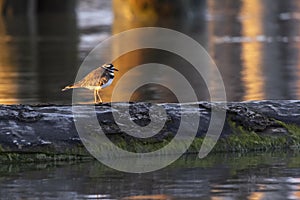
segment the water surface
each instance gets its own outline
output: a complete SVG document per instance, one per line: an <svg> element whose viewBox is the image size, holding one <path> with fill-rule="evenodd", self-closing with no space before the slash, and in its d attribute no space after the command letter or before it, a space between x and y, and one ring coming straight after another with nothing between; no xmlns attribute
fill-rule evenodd
<svg viewBox="0 0 300 200"><path fill-rule="evenodd" d="M0 199L119 199L143 195L150 195L176 199L274 199L300 199L300 158L298 152L273 152L275 153L245 155L233 154L210 156L203 161L193 156L184 157L171 166L155 172L144 174L127 174L109 169L98 162L67 163L13 164L9 165L1 164L0 171ZM182 19L162 19L150 25L170 28L185 33L200 43L212 57L221 73L225 84L228 101L234 101L272 99L300 99L300 67L299 63L300 37L299 31L300 9L300 1L263 0L232 0L226 1L212 0L198 6L200 14ZM0 104L29 104L46 103L71 104L71 91L61 92L61 88L74 81L80 65L84 59L95 46L112 35L121 31L137 27L150 26L146 23L134 23L124 20L113 19L111 0L83 0L78 4L77 16L46 14L29 17L20 16L8 17L0 17ZM154 62L168 65L185 74L198 92L198 100L209 100L207 89L200 77L195 75L187 61L167 52L148 50L132 52L119 58L115 63L120 70L113 85L102 92L104 101L109 101L115 84L127 71L140 64ZM156 85L147 85L134 92L131 101L144 101L177 102L176 97L167 88ZM167 76L160 71L150 72L146 74L132 74L126 85L130 86L135 80L150 76L158 80L165 80ZM118 101L123 101L125 90L119 96ZM85 94L92 100L92 94L86 90ZM170 84L178 84L176 81L169 79ZM217 91L218 86L213 85ZM185 90L181 88L183 95Z"/></svg>
<svg viewBox="0 0 300 200"><path fill-rule="evenodd" d="M169 199L192 200L207 199L230 200L239 199L259 200L266 199L300 199L300 171L299 164L300 156L299 152L274 152L276 153L252 154L245 155L235 154L229 154L211 155L202 160L193 155L185 156L166 168L154 172L143 174L129 174L113 170L106 167L96 161L77 163L52 163L7 165L1 165L0 194L0 199L119 199L130 197L133 199L142 199L142 196L148 196L148 199Z"/></svg>
<svg viewBox="0 0 300 200"><path fill-rule="evenodd" d="M81 63L91 50L100 42L114 34L124 30L151 25L169 28L185 33L200 43L209 53L219 68L225 84L228 101L234 101L272 99L300 99L300 79L299 51L300 33L299 35L300 5L298 1L246 0L238 1L209 1L199 4L194 8L198 14L185 18L175 19L168 19L162 18L157 22L150 24L146 22L132 22L126 19L118 20L113 17L111 1L106 0L96 1L79 1L76 16L44 14L33 17L16 16L0 18L0 103L6 104L33 103L50 103L67 104L71 103L71 91L61 93L61 88L74 81ZM114 86L123 74L134 67L144 63L154 62L166 64L186 74L198 93L199 100L209 100L209 96L205 85L199 76L196 76L188 62L175 55L171 55L165 52L144 50L133 52L119 58L115 62L120 71L116 76L115 83L110 87L102 91L103 100L109 102ZM132 101L145 101L176 102L177 100L172 93L165 88L154 85L148 85L135 92L132 97ZM151 76L158 80L169 80L166 75L159 71L143 74L133 74L126 84L130 88L131 82L146 76ZM218 87L211 78L213 89L218 90ZM86 90L85 94L92 100L92 94ZM120 94L117 100L122 102L124 94ZM170 78L170 84L180 84ZM99 64L109 61L101 60ZM184 94L184 88L180 89Z"/></svg>

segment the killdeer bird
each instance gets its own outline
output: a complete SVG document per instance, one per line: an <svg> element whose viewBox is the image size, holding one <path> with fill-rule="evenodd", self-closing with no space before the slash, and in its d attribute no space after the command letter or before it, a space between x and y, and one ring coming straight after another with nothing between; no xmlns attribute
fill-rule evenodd
<svg viewBox="0 0 300 200"><path fill-rule="evenodd" d="M92 71L81 80L73 84L69 85L62 89L62 91L75 88L86 88L90 90L94 90L94 102L97 103L102 103L102 100L100 96L100 90L110 85L112 82L114 78L114 71L118 71L118 69L114 68L113 64L105 64Z"/></svg>

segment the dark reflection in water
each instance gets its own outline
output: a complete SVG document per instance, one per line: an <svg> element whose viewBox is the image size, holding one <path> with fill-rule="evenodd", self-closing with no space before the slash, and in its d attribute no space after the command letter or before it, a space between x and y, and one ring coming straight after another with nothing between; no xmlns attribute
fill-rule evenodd
<svg viewBox="0 0 300 200"><path fill-rule="evenodd" d="M91 162L73 163L61 163L35 164L1 165L0 194L0 199L29 199L33 198L40 199L121 199L125 197L135 196L135 199L142 199L141 196L152 195L153 199L159 196L163 199L221 199L247 199L251 200L274 199L300 199L300 182L299 153L288 152L284 153L280 152L272 153L243 155L231 154L211 155L203 160L195 156L185 156L166 168L158 171L144 174L128 174L116 171L108 168L96 161Z"/></svg>
<svg viewBox="0 0 300 200"><path fill-rule="evenodd" d="M299 31L300 5L298 1L265 0L193 1L195 6L187 9L193 11L184 17L172 18L168 17L156 18L144 16L140 20L127 17L117 17L113 20L111 1L105 0L97 1L85 0L78 3L77 16L41 14L34 17L16 16L14 17L0 17L0 103L6 104L27 103L71 103L71 91L62 93L60 88L74 81L80 64L92 48L112 34L133 28L148 26L157 26L175 29L188 35L199 42L208 52L214 60L220 70L225 84L228 100L233 101L268 99L300 99L300 86L299 48L300 36ZM131 53L116 60L115 63L120 70L113 85L102 92L104 101L109 101L114 86L120 77L130 69L140 64L151 62L165 63L188 74L188 80L195 85L199 100L209 100L207 90L200 77L195 75L186 61L173 55L167 55L160 51L148 51L143 50ZM132 96L133 100L172 102L176 101L173 95L163 87L149 85L143 87ZM145 76L154 76L158 79L165 79L164 75L160 72L154 72L149 74L139 74L138 78ZM126 10L126 6L115 4L113 9L117 16ZM220 87L211 79L213 89L217 91ZM134 75L126 85L131 86L130 82L135 80ZM124 100L121 93L119 101ZM92 93L86 92L87 95L92 97ZM98 65L109 61L104 60Z"/></svg>
<svg viewBox="0 0 300 200"><path fill-rule="evenodd" d="M29 103L52 102L61 102L62 96L59 90L64 79L71 79L75 76L78 64L77 51L78 36L75 18L62 15L40 15L35 18L27 18L23 16L10 17L6 18L0 18L1 26L0 32L1 36L0 41L0 74L1 78L0 97L0 103Z"/></svg>

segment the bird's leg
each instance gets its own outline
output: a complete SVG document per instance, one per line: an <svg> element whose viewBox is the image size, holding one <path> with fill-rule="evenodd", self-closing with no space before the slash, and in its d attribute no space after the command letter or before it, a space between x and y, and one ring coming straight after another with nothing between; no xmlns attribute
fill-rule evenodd
<svg viewBox="0 0 300 200"><path fill-rule="evenodd" d="M97 90L94 90L94 103L97 103Z"/></svg>
<svg viewBox="0 0 300 200"><path fill-rule="evenodd" d="M97 94L99 102L100 103L102 103L103 102L100 96L100 90L97 90Z"/></svg>

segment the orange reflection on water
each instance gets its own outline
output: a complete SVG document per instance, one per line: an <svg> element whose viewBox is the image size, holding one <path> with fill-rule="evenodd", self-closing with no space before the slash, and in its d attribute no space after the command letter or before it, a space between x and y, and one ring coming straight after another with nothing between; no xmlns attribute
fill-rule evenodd
<svg viewBox="0 0 300 200"><path fill-rule="evenodd" d="M262 192L254 192L249 195L248 200L262 200L265 196L266 195Z"/></svg>
<svg viewBox="0 0 300 200"><path fill-rule="evenodd" d="M124 20L127 21L138 21L142 22L150 20L154 22L158 20L158 15L156 7L157 7L157 2L153 2L153 0L129 0L125 1L121 0L113 0L113 6L115 17L116 18L126 19ZM121 24L125 24L127 23L123 23Z"/></svg>
<svg viewBox="0 0 300 200"><path fill-rule="evenodd" d="M122 200L171 200L172 198L172 197L168 195L161 194L159 195L143 195L133 196L122 198Z"/></svg>
<svg viewBox="0 0 300 200"><path fill-rule="evenodd" d="M297 188L297 191L292 192L290 196L290 199L300 199L300 185L296 185L298 186L294 186Z"/></svg>
<svg viewBox="0 0 300 200"><path fill-rule="evenodd" d="M246 42L242 43L242 55L243 64L242 75L242 79L246 87L244 99L245 100L265 99L264 88L264 81L262 69L262 54L261 56L262 48L262 43L256 41L254 42ZM262 2L258 0L244 0L242 6L241 12L242 20L242 35L245 37L254 38L258 36L263 34L263 15Z"/></svg>
<svg viewBox="0 0 300 200"><path fill-rule="evenodd" d="M10 38L7 34L6 28L5 27L4 20L1 16L0 19L0 78L1 82L0 87L0 104L16 104L20 103L17 97L18 85L18 79L19 75L16 69L16 66L13 60L12 56L14 56L13 51L11 46L7 43Z"/></svg>
<svg viewBox="0 0 300 200"><path fill-rule="evenodd" d="M223 197L214 196L210 198L212 199L210 200L227 200Z"/></svg>
<svg viewBox="0 0 300 200"><path fill-rule="evenodd" d="M149 8L150 11L139 12L141 4L143 3L147 3L147 0L141 1L132 0L125 2L121 0L114 0L113 2L114 20L112 26L112 34L114 35L124 31L136 28L145 26L145 24L152 26L155 24L156 18L153 17L152 9ZM130 70L133 66L137 66L142 62L143 56L140 51L134 51L129 54L118 56L118 59L114 60L113 63L119 70L115 75L115 79L111 86L106 89L104 98L110 101L124 101L127 91L120 93L113 94L115 99L111 99L113 90L115 85L123 75L126 72ZM114 40L113 46L111 54L115 55L120 55L120 52L122 52L123 47L119 45L118 40ZM140 78L144 77L140 74L135 74L134 78L130 79L125 82L129 89L134 83L136 79L135 78ZM139 43L138 37L135 41L130 41L129 46L131 42L132 43Z"/></svg>
<svg viewBox="0 0 300 200"><path fill-rule="evenodd" d="M114 82L113 83L111 88L107 92L109 96L112 96L112 91L113 93L114 86L124 74L125 73L130 70L133 66L135 66L139 65L143 56L142 55L140 51L134 51L132 52L119 57L118 59L114 61L114 65L118 68L119 66L119 71L116 73ZM131 72L131 77L129 80L127 79L125 84L127 85L128 91L123 91L122 93L118 93L114 94L114 99L110 99L113 101L121 101L125 99L129 101L126 97L128 93L135 83L139 79L143 78L143 74L134 74ZM119 55L118 45L116 44L114 47L113 54L118 55ZM134 42L139 42L137 41L131 41Z"/></svg>

